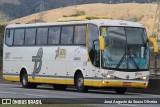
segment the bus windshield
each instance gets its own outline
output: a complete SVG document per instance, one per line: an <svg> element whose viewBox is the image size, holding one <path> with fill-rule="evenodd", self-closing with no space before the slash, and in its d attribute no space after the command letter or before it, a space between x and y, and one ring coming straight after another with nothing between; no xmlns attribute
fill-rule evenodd
<svg viewBox="0 0 160 107"><path fill-rule="evenodd" d="M149 50L148 46L146 33L144 28L123 27L122 27L101 27L101 35L104 36L105 40L105 49L102 53L102 66L103 68L121 70L128 70L126 71L133 70L140 71L144 70L148 70L149 64Z"/></svg>

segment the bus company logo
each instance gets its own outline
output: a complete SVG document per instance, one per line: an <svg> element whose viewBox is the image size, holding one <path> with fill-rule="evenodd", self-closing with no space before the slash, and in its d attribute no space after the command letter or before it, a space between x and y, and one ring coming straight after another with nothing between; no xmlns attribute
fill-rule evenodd
<svg viewBox="0 0 160 107"><path fill-rule="evenodd" d="M43 50L44 49L40 48L37 53L37 56L32 56L32 62L35 62L33 73L32 78L35 79L35 75L38 74L39 74L40 71L42 66L42 62Z"/></svg>
<svg viewBox="0 0 160 107"><path fill-rule="evenodd" d="M11 104L11 99L2 99L2 104Z"/></svg>
<svg viewBox="0 0 160 107"><path fill-rule="evenodd" d="M60 47L58 47L58 48L55 52L56 54L55 59L60 58L66 58L66 49L60 49Z"/></svg>
<svg viewBox="0 0 160 107"><path fill-rule="evenodd" d="M126 75L126 79L129 79L129 75Z"/></svg>

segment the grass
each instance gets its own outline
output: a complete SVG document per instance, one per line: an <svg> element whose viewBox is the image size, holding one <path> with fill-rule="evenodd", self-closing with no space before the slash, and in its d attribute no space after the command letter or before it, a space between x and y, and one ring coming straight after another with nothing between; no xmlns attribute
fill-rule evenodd
<svg viewBox="0 0 160 107"><path fill-rule="evenodd" d="M126 20L130 21L137 22L141 21L144 16L142 15L138 17L136 16L132 17Z"/></svg>

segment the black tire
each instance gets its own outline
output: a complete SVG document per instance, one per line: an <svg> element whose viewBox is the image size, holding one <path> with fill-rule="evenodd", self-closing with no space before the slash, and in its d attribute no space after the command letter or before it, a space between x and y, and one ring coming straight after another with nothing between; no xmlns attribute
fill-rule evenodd
<svg viewBox="0 0 160 107"><path fill-rule="evenodd" d="M75 83L77 88L79 92L87 92L88 91L88 87L85 87L84 84L84 78L82 74L83 73L79 73L76 77Z"/></svg>
<svg viewBox="0 0 160 107"><path fill-rule="evenodd" d="M26 72L23 72L21 76L21 81L23 89L24 88L36 88L37 86L37 84L33 83L29 83L28 80L28 76Z"/></svg>
<svg viewBox="0 0 160 107"><path fill-rule="evenodd" d="M67 86L68 85L64 85L54 84L53 87L55 90L66 90Z"/></svg>
<svg viewBox="0 0 160 107"><path fill-rule="evenodd" d="M115 90L117 94L125 94L125 93L127 90L127 88L116 88Z"/></svg>

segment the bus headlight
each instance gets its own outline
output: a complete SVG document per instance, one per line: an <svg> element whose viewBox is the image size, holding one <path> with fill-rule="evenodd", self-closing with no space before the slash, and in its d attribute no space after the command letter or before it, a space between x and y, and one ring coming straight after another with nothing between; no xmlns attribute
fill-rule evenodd
<svg viewBox="0 0 160 107"><path fill-rule="evenodd" d="M147 80L149 78L146 76L144 76L139 78L142 80Z"/></svg>
<svg viewBox="0 0 160 107"><path fill-rule="evenodd" d="M114 78L114 76L112 75L103 74L101 75L107 78Z"/></svg>

